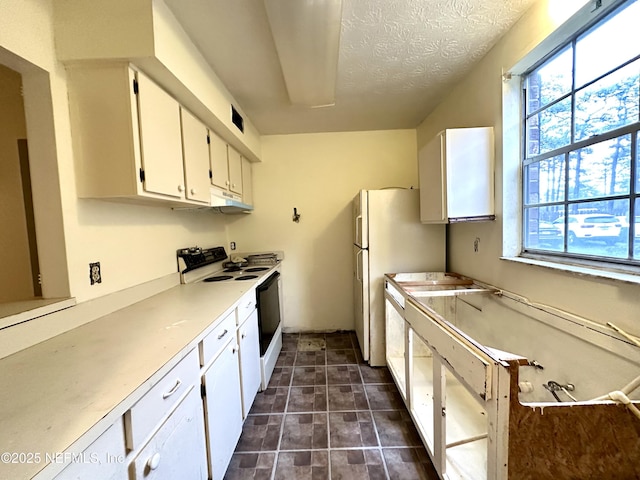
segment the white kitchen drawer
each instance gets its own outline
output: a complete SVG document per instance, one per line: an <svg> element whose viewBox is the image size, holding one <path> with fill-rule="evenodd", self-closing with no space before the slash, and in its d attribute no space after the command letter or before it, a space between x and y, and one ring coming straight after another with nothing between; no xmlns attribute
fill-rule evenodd
<svg viewBox="0 0 640 480"><path fill-rule="evenodd" d="M236 311L234 310L221 320L218 324L199 344L200 352L200 365L204 366L211 362L219 353L229 340L236 337Z"/></svg>
<svg viewBox="0 0 640 480"><path fill-rule="evenodd" d="M135 458L132 468L133 480L206 480L208 476L205 443L204 420L203 407L200 395L200 389L192 387L189 393L149 441Z"/></svg>
<svg viewBox="0 0 640 480"><path fill-rule="evenodd" d="M256 307L256 295L255 288L244 294L240 300L237 307L237 324L238 326L246 320Z"/></svg>
<svg viewBox="0 0 640 480"><path fill-rule="evenodd" d="M177 405L178 401L182 398L192 385L198 383L199 373L199 367L197 353L195 348L158 382L125 414L126 434L127 446L131 449L138 448L142 443L152 432L164 417Z"/></svg>

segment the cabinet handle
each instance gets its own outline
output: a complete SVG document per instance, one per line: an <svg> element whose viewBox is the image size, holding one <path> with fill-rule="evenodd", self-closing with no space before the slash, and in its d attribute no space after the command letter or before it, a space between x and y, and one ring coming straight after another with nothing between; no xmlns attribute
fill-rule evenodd
<svg viewBox="0 0 640 480"><path fill-rule="evenodd" d="M228 181L227 179L225 182L226 185L229 185L230 183L229 179Z"/></svg>
<svg viewBox="0 0 640 480"><path fill-rule="evenodd" d="M218 340L222 339L228 332L228 330L226 329L219 335L217 336Z"/></svg>
<svg viewBox="0 0 640 480"><path fill-rule="evenodd" d="M185 189L186 188L182 185L178 185L178 190L179 192L183 192Z"/></svg>
<svg viewBox="0 0 640 480"><path fill-rule="evenodd" d="M249 308L253 306L253 302L251 301L249 301L246 306L245 308Z"/></svg>
<svg viewBox="0 0 640 480"><path fill-rule="evenodd" d="M182 383L180 379L177 379L176 383L172 389L167 392L163 393L163 399L165 399L173 395L179 388L181 384Z"/></svg>
<svg viewBox="0 0 640 480"><path fill-rule="evenodd" d="M238 348L239 349L237 344L235 345L234 345L232 349L232 353L235 354L238 352Z"/></svg>
<svg viewBox="0 0 640 480"><path fill-rule="evenodd" d="M150 470L154 470L158 468L160 461L160 454L161 453L157 452L147 461L147 465L149 469Z"/></svg>
<svg viewBox="0 0 640 480"><path fill-rule="evenodd" d="M191 194L194 195L196 194L196 189L194 188L193 187L190 191Z"/></svg>
<svg viewBox="0 0 640 480"><path fill-rule="evenodd" d="M246 338L246 334L247 336L246 332L244 332L241 334L241 337L242 339Z"/></svg>

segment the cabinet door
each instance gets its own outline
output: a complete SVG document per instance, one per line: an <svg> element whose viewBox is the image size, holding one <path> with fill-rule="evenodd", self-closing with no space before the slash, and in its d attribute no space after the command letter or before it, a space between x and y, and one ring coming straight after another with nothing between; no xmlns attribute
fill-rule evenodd
<svg viewBox="0 0 640 480"><path fill-rule="evenodd" d="M229 183L229 173L227 151L227 144L218 136L214 133L210 131L210 157L211 179L211 184L228 191Z"/></svg>
<svg viewBox="0 0 640 480"><path fill-rule="evenodd" d="M447 201L447 214L449 218L478 217L490 216L494 214L494 179L493 164L494 152L493 131L492 127L478 127L446 130L445 137L445 153L447 169L446 173L447 185L446 189L449 193Z"/></svg>
<svg viewBox="0 0 640 480"><path fill-rule="evenodd" d="M249 412L261 384L259 339L257 310L254 310L248 318L240 327L238 331L239 336L240 348L242 390L243 398L243 418L246 418Z"/></svg>
<svg viewBox="0 0 640 480"><path fill-rule="evenodd" d="M137 71L138 91L137 95L142 165L144 172L144 191L180 198L184 198L184 179L183 170L179 104L158 86L141 73Z"/></svg>
<svg viewBox="0 0 640 480"><path fill-rule="evenodd" d="M228 149L229 171L229 189L233 192L239 194L243 194L242 187L242 158L239 152L236 151L233 147L229 146Z"/></svg>
<svg viewBox="0 0 640 480"><path fill-rule="evenodd" d="M209 203L210 199L209 184L209 149L207 140L208 130L201 122L185 109L181 108L183 159L184 163L186 187L186 198L192 200Z"/></svg>
<svg viewBox="0 0 640 480"><path fill-rule="evenodd" d="M447 202L445 161L444 136L439 134L420 150L419 155L420 216L422 223L447 223L448 219L446 206Z"/></svg>
<svg viewBox="0 0 640 480"><path fill-rule="evenodd" d="M242 406L238 351L238 347L235 341L231 341L223 350L204 375L205 395L205 413L207 425L210 477L214 480L222 480L242 431Z"/></svg>
<svg viewBox="0 0 640 480"><path fill-rule="evenodd" d="M242 202L249 205L253 205L252 175L252 164L246 158L242 157Z"/></svg>
<svg viewBox="0 0 640 480"><path fill-rule="evenodd" d="M169 417L135 458L132 470L134 480L168 480L183 479L204 480L208 478L206 459L204 427L202 402L200 401L199 388L192 388L191 392L187 395L180 405Z"/></svg>

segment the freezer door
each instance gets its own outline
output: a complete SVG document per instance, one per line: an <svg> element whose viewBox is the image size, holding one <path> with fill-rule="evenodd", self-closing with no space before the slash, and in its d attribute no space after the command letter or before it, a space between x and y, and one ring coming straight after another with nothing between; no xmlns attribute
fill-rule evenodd
<svg viewBox="0 0 640 480"><path fill-rule="evenodd" d="M363 248L368 248L368 196L366 190L361 190L356 196L353 201L353 244Z"/></svg>
<svg viewBox="0 0 640 480"><path fill-rule="evenodd" d="M354 309L355 330L362 354L365 361L369 361L369 277L368 256L369 252L354 245L353 248L353 264L354 268L353 277Z"/></svg>

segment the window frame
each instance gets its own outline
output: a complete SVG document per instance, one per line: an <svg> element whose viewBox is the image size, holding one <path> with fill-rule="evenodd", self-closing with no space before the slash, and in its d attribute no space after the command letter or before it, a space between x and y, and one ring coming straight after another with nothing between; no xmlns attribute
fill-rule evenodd
<svg viewBox="0 0 640 480"><path fill-rule="evenodd" d="M520 149L518 174L519 178L518 249L517 256L539 260L640 273L640 256L634 257L635 219L640 213L636 209L636 204L640 202L640 188L637 189L637 171L640 167L640 118L631 124L580 140L575 141L576 96L609 75L635 62L640 62L640 54L610 69L576 88L576 45L579 37L632 3L628 0L616 0L604 5L591 3L582 8L576 16L589 19L579 21L580 25L558 42L536 61L530 63L518 73L519 87L519 133ZM527 211L534 208L557 207L563 211L565 232L569 231L567 221L570 214L570 206L595 202L605 202L625 199L629 204L626 258L570 252L567 243L569 234L563 235L561 250L529 247L525 246L529 227ZM629 193L592 196L576 199L569 198L568 191L570 154L575 151L629 135L630 149ZM535 109L527 110L527 89L529 76L541 67L555 58L568 48L572 49L572 66L571 87L569 91ZM533 155L527 155L529 142L527 123L529 119L567 99L571 100L569 127L569 143L561 147ZM536 201L532 203L525 200L527 189L527 166L562 156L564 163L563 181L564 185L562 200L551 202ZM504 243L503 248L506 254L513 250L513 239ZM512 80L510 75L505 80ZM513 99L513 90L510 95Z"/></svg>

